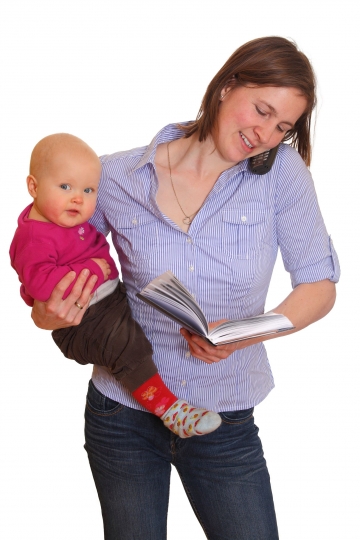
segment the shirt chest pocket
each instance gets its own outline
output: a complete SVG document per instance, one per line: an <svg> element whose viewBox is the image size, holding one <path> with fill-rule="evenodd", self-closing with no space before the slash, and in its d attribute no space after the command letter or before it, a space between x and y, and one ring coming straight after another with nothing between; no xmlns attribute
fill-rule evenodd
<svg viewBox="0 0 360 540"><path fill-rule="evenodd" d="M254 259L259 257L264 244L266 233L266 229L265 210L256 208L240 208L238 209L228 209L223 212L222 221L222 245L224 250L231 258L244 259Z"/></svg>
<svg viewBox="0 0 360 540"><path fill-rule="evenodd" d="M117 232L115 242L118 248L122 250L129 259L143 260L150 259L154 253L158 251L158 225L156 217L149 213L139 213L135 214L125 214L115 220L115 228Z"/></svg>

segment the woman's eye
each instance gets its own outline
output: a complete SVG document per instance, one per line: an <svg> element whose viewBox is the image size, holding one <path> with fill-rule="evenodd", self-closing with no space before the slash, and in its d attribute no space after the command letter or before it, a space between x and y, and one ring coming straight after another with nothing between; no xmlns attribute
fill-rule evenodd
<svg viewBox="0 0 360 540"><path fill-rule="evenodd" d="M256 110L258 113L259 114L262 116L266 116L266 112L265 112L258 108L258 106L255 106Z"/></svg>
<svg viewBox="0 0 360 540"><path fill-rule="evenodd" d="M85 188L84 191L85 193L89 193L93 192L93 189L91 188Z"/></svg>
<svg viewBox="0 0 360 540"><path fill-rule="evenodd" d="M64 190L69 190L71 189L69 184L62 184L61 183L60 188Z"/></svg>

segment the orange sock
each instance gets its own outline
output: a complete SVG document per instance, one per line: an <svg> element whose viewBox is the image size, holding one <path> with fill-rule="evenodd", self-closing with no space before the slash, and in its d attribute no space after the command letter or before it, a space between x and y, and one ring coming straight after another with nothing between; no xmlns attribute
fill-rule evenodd
<svg viewBox="0 0 360 540"><path fill-rule="evenodd" d="M149 379L134 391L132 393L135 399L144 407L157 416L160 417L179 399L169 390L161 378L159 374L156 374Z"/></svg>

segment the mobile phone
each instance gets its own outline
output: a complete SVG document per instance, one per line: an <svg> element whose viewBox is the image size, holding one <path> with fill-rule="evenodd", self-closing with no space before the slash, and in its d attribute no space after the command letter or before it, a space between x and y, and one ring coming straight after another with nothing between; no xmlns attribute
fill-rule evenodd
<svg viewBox="0 0 360 540"><path fill-rule="evenodd" d="M279 146L279 145L274 148L255 156L250 159L250 170L254 173L259 175L263 175L270 171L275 159Z"/></svg>

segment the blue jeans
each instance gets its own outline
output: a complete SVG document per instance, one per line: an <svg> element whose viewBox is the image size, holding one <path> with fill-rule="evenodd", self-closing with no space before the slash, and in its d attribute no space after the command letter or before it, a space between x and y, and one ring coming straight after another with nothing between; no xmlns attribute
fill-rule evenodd
<svg viewBox="0 0 360 540"><path fill-rule="evenodd" d="M181 439L164 427L160 419L149 413L131 409L102 395L90 380L85 416L85 445L101 504L106 540L165 540L171 464L177 469L192 507L209 540L277 540L278 534L269 477L257 428L254 423L253 409L220 413L224 423L214 432L205 436Z"/></svg>

